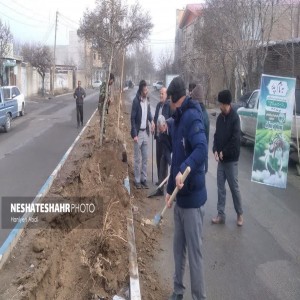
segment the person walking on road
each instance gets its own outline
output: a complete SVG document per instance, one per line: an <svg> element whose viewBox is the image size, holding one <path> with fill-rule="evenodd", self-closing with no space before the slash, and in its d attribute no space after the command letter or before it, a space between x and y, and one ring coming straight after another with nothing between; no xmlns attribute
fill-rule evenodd
<svg viewBox="0 0 300 300"><path fill-rule="evenodd" d="M158 130L157 122L160 115L163 115L166 120L170 118L172 114L170 106L170 102L171 101L167 100L167 89L163 86L160 91L160 101L157 105L155 111L154 119L155 129L154 139L156 140L156 159L157 169L158 181L156 185L160 184L164 178L160 178L159 176L160 172L160 164L162 153L162 144L160 140L160 136Z"/></svg>
<svg viewBox="0 0 300 300"><path fill-rule="evenodd" d="M186 91L184 83L181 77L175 77L171 82L167 91L171 98L171 107L176 109L173 116L174 122L171 128L172 149L173 153L170 174L167 187L167 193L165 199L167 206L171 208L170 196L176 186L180 189L176 197L176 203L174 209L174 238L173 247L175 266L174 282L173 293L168 300L182 300L185 289L183 282L184 272L186 261L186 252L187 250L189 260L192 300L201 300L206 299L204 284L202 233L204 212L204 205L207 199L207 194L205 182L205 162L208 150L201 110L199 103L186 96ZM191 167L191 171L184 184L182 178L184 172L187 167Z"/></svg>
<svg viewBox="0 0 300 300"><path fill-rule="evenodd" d="M145 80L140 80L139 87L136 95L133 100L131 114L131 136L134 141L134 184L137 189L145 188L148 189L149 187L147 181L147 172L148 150L148 141L150 132L149 127L149 122L151 129L151 133L154 134L155 125L154 124L152 114L150 109L150 105L148 95L148 88Z"/></svg>
<svg viewBox="0 0 300 300"><path fill-rule="evenodd" d="M225 213L226 193L225 183L227 179L232 196L235 210L237 214L237 226L243 226L243 214L241 194L239 189L238 178L238 163L240 152L240 119L236 112L231 106L232 97L229 90L223 90L218 95L218 101L220 105L221 114L219 114L216 123L216 130L214 136L213 149L214 157L218 163L217 172L218 202L217 207L218 215L212 219L212 224L224 224L226 217Z"/></svg>
<svg viewBox="0 0 300 300"><path fill-rule="evenodd" d="M200 105L202 111L204 126L207 143L209 146L209 138L210 122L208 114L205 106L203 102L204 99L203 94L203 90L201 84L197 84L193 90L192 89L191 95L192 99L198 101ZM208 169L208 155L205 164L205 173L207 173Z"/></svg>
<svg viewBox="0 0 300 300"><path fill-rule="evenodd" d="M81 81L78 81L78 86L75 90L73 95L76 100L76 104L77 122L77 128L81 127L80 126L80 125L83 126L83 103L85 96L86 98L86 93L84 89L81 86Z"/></svg>

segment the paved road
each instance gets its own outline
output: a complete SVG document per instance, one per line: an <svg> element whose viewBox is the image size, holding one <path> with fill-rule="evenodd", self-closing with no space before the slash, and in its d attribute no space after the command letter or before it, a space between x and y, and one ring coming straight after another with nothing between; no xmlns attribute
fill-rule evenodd
<svg viewBox="0 0 300 300"><path fill-rule="evenodd" d="M69 94L48 100L27 101L26 116L18 118L13 121L11 131L7 134L0 131L0 199L5 196L16 197L30 197L33 199L75 139L79 132L77 128L75 105L73 97ZM84 106L84 121L87 121L97 107L98 93L96 90L88 90ZM10 231L1 229L0 232L0 247Z"/></svg>
<svg viewBox="0 0 300 300"><path fill-rule="evenodd" d="M243 200L245 223L241 229L236 226L236 218L230 193L228 189L226 209L227 215L226 225L219 226L211 225L210 219L216 214L217 193L216 182L216 163L211 152L211 145L215 128L215 117L211 116L209 164L209 171L206 176L208 193L208 200L205 206L206 212L204 223L204 251L207 300L296 300L300 299L300 179L296 174L295 167L291 166L289 172L287 189L278 189L250 182L250 174L252 165L253 147L242 148L239 165L239 179ZM167 287L172 287L172 277L174 265L172 250L173 227L172 212L168 210L163 227L163 237L160 242L161 250L154 261L154 267ZM190 292L188 269L187 265L186 274L186 289L185 300L192 300ZM152 92L150 96L152 112L158 100L158 93ZM135 91L130 91L128 99L132 99ZM151 175L151 163L148 163L148 174ZM162 206L162 201L158 207Z"/></svg>

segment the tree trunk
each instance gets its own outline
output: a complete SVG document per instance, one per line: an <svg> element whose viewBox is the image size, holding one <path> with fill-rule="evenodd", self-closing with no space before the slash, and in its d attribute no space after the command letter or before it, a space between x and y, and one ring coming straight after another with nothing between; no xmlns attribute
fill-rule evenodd
<svg viewBox="0 0 300 300"><path fill-rule="evenodd" d="M45 75L46 74L42 75L42 97L44 97L45 93L44 83L45 79Z"/></svg>
<svg viewBox="0 0 300 300"><path fill-rule="evenodd" d="M109 67L108 75L106 83L106 87L105 100L103 105L102 112L100 128L100 147L102 146L103 142L104 124L104 120L106 111L106 107L108 100L108 94L109 80L112 67L112 63L114 54L114 44L112 44L111 49L111 53Z"/></svg>

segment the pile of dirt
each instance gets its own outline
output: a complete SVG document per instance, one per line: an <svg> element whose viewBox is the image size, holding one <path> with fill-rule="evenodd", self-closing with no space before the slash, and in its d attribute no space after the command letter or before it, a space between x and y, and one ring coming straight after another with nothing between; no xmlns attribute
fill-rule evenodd
<svg viewBox="0 0 300 300"><path fill-rule="evenodd" d="M38 215L39 220L38 224L30 224L24 231L18 243L12 252L8 262L4 266L0 272L1 283L0 288L0 299L109 299L114 295L127 288L129 284L127 230L127 221L132 205L138 205L139 213L135 215L136 236L142 295L142 299L166 299L165 291L158 281L158 276L153 272L151 267L154 257L154 253L159 246L157 242L159 230L150 226L145 226L142 221L143 211L147 205L141 205L145 196L145 191L132 190L131 198L123 185L123 181L127 174L128 166L132 178L132 160L124 164L123 139L131 140L129 136L129 118L126 112L121 120L122 127L121 131L117 131L115 127L117 115L117 105L111 105L106 134L103 147L99 148L99 117L97 113L72 152L56 179L47 196L43 201L53 203L67 202L75 205L82 204L93 204L95 208L94 213L74 213ZM128 157L132 157L133 149L129 142Z"/></svg>

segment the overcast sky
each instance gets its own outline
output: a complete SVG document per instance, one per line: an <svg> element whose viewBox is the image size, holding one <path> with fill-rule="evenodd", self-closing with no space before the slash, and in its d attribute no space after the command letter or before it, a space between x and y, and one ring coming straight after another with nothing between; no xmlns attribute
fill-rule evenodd
<svg viewBox="0 0 300 300"><path fill-rule="evenodd" d="M0 16L3 21L9 24L15 40L23 42L38 41L46 44L53 45L54 39L55 11L59 12L57 40L57 44L68 44L68 31L78 29L78 22L86 8L92 9L95 5L95 0L25 0L0 0ZM142 7L150 13L154 27L150 38L149 45L156 59L163 49L173 49L175 35L176 13L176 9L182 9L189 3L198 3L204 1L170 0L138 0ZM136 0L127 0L127 4L132 4Z"/></svg>

